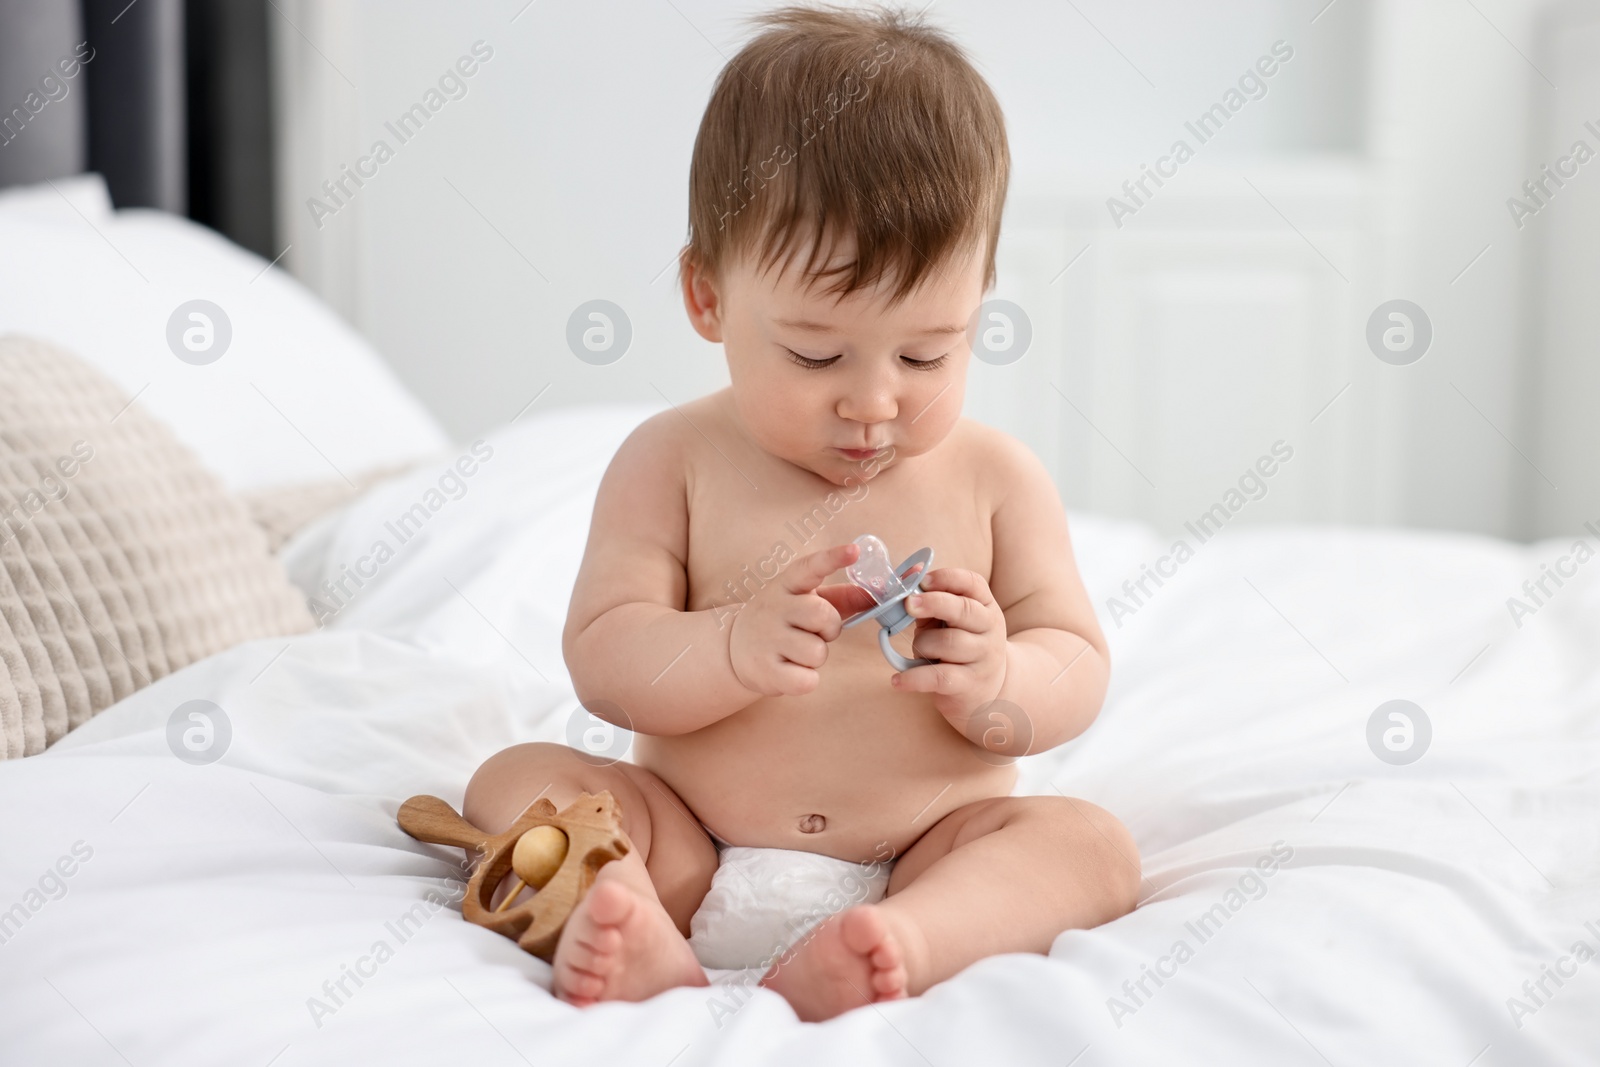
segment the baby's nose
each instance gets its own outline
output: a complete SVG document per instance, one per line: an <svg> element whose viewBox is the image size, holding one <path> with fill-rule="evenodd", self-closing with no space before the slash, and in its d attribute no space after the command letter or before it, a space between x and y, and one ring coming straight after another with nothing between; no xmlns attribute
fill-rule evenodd
<svg viewBox="0 0 1600 1067"><path fill-rule="evenodd" d="M837 406L837 412L843 418L854 422L873 423L892 421L898 413L898 404L893 392L885 390L862 390L849 393L842 397Z"/></svg>

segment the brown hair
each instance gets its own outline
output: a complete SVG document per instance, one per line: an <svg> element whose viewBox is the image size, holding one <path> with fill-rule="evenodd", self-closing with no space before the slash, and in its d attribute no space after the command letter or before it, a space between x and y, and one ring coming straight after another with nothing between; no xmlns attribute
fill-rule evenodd
<svg viewBox="0 0 1600 1067"><path fill-rule="evenodd" d="M690 175L689 238L682 256L717 279L725 266L755 249L761 270L786 262L809 240L813 243L803 271L808 281L841 275L826 291L842 296L892 278L896 303L953 255L986 240L984 289L994 285L994 259L1010 166L1003 114L992 92L957 43L916 16L898 10L789 6L751 19L765 30L743 47L717 78L694 145ZM855 260L824 270L837 243L849 235L855 239Z"/></svg>

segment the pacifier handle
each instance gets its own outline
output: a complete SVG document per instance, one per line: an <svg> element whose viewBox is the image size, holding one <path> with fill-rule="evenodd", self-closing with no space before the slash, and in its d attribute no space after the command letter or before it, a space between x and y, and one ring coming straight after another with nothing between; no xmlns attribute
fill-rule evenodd
<svg viewBox="0 0 1600 1067"><path fill-rule="evenodd" d="M886 628L880 628L878 635L879 646L889 664L897 671L903 672L914 667L932 664L940 661L926 658L906 658L893 648L890 642L890 631Z"/></svg>

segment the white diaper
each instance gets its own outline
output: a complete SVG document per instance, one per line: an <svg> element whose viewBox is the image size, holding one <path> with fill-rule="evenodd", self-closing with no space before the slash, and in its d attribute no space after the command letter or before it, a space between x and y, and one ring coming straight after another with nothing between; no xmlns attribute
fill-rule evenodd
<svg viewBox="0 0 1600 1067"><path fill-rule="evenodd" d="M856 863L808 852L782 849L724 846L710 889L691 922L689 943L703 967L710 969L762 969L824 919L851 906L884 899L893 862Z"/></svg>

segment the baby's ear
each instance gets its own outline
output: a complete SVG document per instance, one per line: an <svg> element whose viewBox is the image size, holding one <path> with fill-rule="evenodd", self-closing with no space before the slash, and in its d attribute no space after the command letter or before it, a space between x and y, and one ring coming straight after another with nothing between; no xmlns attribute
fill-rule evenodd
<svg viewBox="0 0 1600 1067"><path fill-rule="evenodd" d="M721 313L722 307L716 281L712 275L698 267L685 248L681 256L681 269L680 274L684 304L692 326L706 340L715 343L722 342Z"/></svg>

